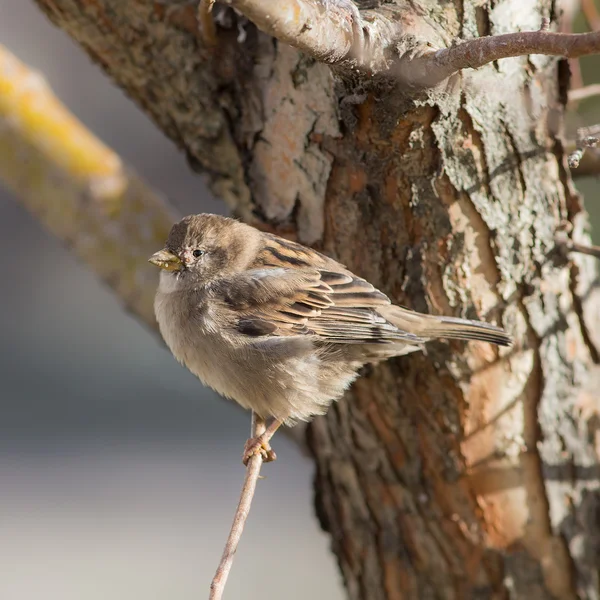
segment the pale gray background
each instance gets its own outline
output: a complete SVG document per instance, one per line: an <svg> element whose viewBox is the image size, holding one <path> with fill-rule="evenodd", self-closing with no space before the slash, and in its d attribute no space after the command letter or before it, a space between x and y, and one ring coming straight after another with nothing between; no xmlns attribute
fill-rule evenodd
<svg viewBox="0 0 600 600"><path fill-rule="evenodd" d="M167 600L205 597L227 533L243 475L240 454L249 429L249 417L202 388L144 329L123 313L113 298L9 196L0 189L0 255L3 264L0 330L0 600L131 600ZM200 178L190 172L182 155L64 34L54 28L29 0L0 0L0 42L44 74L64 102L84 123L184 211L223 211L222 205L209 198ZM312 509L311 466L281 434L274 443L280 460L266 467L227 590L227 599L341 600L341 581L328 548L329 540L318 528ZM597 183L587 181L588 207L598 215ZM582 122L594 122L593 103L585 103Z"/></svg>

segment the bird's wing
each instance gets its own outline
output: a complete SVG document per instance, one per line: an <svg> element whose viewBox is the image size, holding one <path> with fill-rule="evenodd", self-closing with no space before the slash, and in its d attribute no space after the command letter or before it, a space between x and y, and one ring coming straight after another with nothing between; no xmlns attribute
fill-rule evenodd
<svg viewBox="0 0 600 600"><path fill-rule="evenodd" d="M347 272L312 268L265 267L250 270L219 281L214 287L215 296L230 310L233 317L231 321L237 332L250 336L316 335L325 342L351 344L398 342L420 344L424 339L396 327L378 313L377 309L390 304L390 299L366 281Z"/></svg>

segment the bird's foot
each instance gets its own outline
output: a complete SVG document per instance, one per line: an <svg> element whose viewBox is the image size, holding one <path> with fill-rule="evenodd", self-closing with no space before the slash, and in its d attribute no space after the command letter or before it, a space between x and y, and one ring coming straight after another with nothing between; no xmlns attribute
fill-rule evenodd
<svg viewBox="0 0 600 600"><path fill-rule="evenodd" d="M242 458L243 465L247 465L251 457L257 455L261 455L264 462L271 462L276 460L276 454L272 449L269 442L265 441L259 436L257 437L248 439L245 446Z"/></svg>

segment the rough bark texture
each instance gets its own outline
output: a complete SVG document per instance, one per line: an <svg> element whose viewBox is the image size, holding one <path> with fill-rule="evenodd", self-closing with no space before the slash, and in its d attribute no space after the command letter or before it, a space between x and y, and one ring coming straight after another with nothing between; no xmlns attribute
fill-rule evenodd
<svg viewBox="0 0 600 600"><path fill-rule="evenodd" d="M394 83L335 76L331 69L268 37L226 11L220 13L219 46L209 51L200 46L193 2L36 0L52 20L77 40L209 177L213 189L242 218L313 245L338 258L398 302L421 311L482 318L504 324L518 341L512 349L499 351L485 344L435 344L426 355L412 355L366 371L347 398L311 426L308 439L316 460L316 501L323 527L329 531L351 599L430 598L599 598L600 514L597 390L585 385L594 364L598 365L598 315L592 258L569 260L554 249L554 233L565 220L573 224L575 237L581 238L586 216L570 182L559 134L567 83L563 62L538 56L510 59L462 74L437 91L410 99ZM501 2L490 6L469 0L450 2L427 1L421 7L441 38L464 38L535 28L554 8L548 3Z"/></svg>

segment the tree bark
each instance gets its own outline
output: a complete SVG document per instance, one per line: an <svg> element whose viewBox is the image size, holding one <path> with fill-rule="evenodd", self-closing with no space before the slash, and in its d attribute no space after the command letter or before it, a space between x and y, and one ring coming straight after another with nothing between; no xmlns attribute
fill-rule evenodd
<svg viewBox="0 0 600 600"><path fill-rule="evenodd" d="M202 47L194 2L35 0L48 16L72 36L186 153L192 165L207 173L213 191L239 216L253 224L312 245L340 260L401 304L421 311L494 321L510 330L517 343L505 351L481 343L430 344L426 354L410 355L367 370L348 396L309 428L308 440L316 462L315 491L319 519L331 536L350 599L447 598L599 598L600 530L600 402L588 379L599 364L599 312L593 258L566 256L555 247L554 234L567 223L580 241L587 223L581 199L572 186L560 135L568 82L566 63L540 56L508 59L454 76L441 88L410 95L397 81L340 73L263 34L231 10L217 7L217 47ZM420 7L441 39L466 39L537 26L554 8L548 0L533 5L511 0L488 6L472 0L426 1ZM385 10L403 10L399 2L386 4Z"/></svg>

